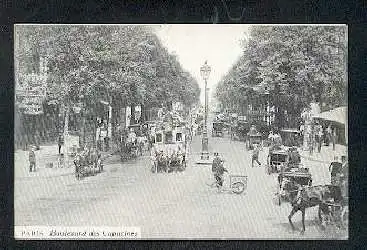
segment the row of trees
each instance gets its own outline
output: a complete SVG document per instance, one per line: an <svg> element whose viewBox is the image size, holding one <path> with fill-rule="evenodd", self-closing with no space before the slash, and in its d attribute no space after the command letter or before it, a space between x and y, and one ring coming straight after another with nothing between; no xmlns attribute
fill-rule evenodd
<svg viewBox="0 0 367 250"><path fill-rule="evenodd" d="M346 104L347 82L346 72L347 52L347 26L254 26L250 29L249 38L244 38L242 42L243 54L217 86L216 97L225 108L238 110L238 107L248 104L249 98L259 97L266 94L276 109L275 122L279 127L283 125L285 112L294 117L299 117L304 107L308 107L311 102L320 102L322 109L328 109Z"/></svg>
<svg viewBox="0 0 367 250"><path fill-rule="evenodd" d="M142 26L58 26L16 26L17 39L20 43L16 52L16 56L19 62L18 73L22 74L34 70L40 57L47 57L49 70L48 93L48 98L63 102L67 101L76 102L79 96L84 96L94 100L101 94L107 95L114 102L121 102L126 105L142 104L148 106L155 106L172 101L180 101L187 105L197 102L199 97L199 87L195 80L189 73L184 71L175 56L168 53L167 49L162 45L158 38L150 27Z"/></svg>
<svg viewBox="0 0 367 250"><path fill-rule="evenodd" d="M188 107L199 101L200 89L195 79L181 67L176 56L169 53L159 40L151 26L106 26L82 25L78 26L60 25L37 26L29 25L26 26L16 26L15 60L17 68L17 76L21 83L23 75L33 72L38 72L39 59L43 57L47 59L48 72L46 101L52 100L66 107L66 115L71 106L82 101L90 111L98 100L104 100L112 104L113 112L118 111L121 107L142 105L143 111L152 107L170 106L172 102L181 102ZM131 112L133 117L136 112ZM117 117L113 113L112 117Z"/></svg>

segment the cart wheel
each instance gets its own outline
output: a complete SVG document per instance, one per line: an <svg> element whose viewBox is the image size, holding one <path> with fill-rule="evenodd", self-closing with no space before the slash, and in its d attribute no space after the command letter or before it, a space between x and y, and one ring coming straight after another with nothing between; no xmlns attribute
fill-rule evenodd
<svg viewBox="0 0 367 250"><path fill-rule="evenodd" d="M245 185L241 182L235 182L237 183L233 183L231 187L233 193L238 194L239 194L243 193L245 189Z"/></svg>

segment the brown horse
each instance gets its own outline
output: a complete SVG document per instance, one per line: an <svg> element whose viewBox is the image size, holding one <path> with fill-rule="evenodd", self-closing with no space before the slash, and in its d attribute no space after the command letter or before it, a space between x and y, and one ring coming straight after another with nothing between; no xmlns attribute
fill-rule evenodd
<svg viewBox="0 0 367 250"><path fill-rule="evenodd" d="M305 233L305 214L306 208L314 207L319 205L319 212L318 210L319 219L322 225L322 214L330 214L328 202L331 202L335 204L341 204L342 200L342 195L341 190L339 186L328 185L312 186L300 186L291 181L285 183L286 187L284 188L289 191L289 199L292 205L292 209L288 217L289 222L293 230L295 230L292 220L293 215L299 211L301 211L302 215L302 227L301 234Z"/></svg>

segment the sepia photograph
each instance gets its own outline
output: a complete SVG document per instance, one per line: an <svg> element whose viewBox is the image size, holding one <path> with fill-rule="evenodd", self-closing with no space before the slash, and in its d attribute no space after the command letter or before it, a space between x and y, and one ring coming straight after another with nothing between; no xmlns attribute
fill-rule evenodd
<svg viewBox="0 0 367 250"><path fill-rule="evenodd" d="M112 24L14 24L14 77L15 81L14 126L14 238L28 240L37 239L112 240L176 239L303 240L348 240L349 209L348 194L348 25L202 24L156 24L152 25Z"/></svg>

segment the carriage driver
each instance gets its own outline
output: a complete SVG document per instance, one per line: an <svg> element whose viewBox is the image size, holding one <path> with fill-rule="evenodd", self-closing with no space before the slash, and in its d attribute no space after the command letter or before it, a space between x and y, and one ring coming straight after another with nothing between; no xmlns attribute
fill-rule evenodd
<svg viewBox="0 0 367 250"><path fill-rule="evenodd" d="M227 169L225 169L223 165L224 161L220 158L218 153L214 153L214 157L212 165L212 171L216 180L218 189L219 188L221 188L223 184L223 176L224 172L228 172Z"/></svg>

